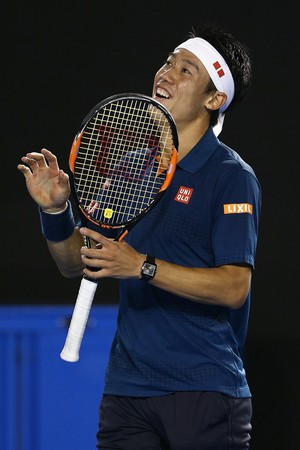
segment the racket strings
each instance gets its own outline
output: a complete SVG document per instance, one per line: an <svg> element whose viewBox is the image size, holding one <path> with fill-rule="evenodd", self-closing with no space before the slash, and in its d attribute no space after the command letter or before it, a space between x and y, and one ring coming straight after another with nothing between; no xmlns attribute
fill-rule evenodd
<svg viewBox="0 0 300 450"><path fill-rule="evenodd" d="M158 108L143 101L128 99L121 101L110 103L94 115L85 128L81 141L76 161L74 174L77 192L82 207L91 218L101 224L114 225L125 224L150 206L163 185L173 149L172 133L167 118Z"/></svg>

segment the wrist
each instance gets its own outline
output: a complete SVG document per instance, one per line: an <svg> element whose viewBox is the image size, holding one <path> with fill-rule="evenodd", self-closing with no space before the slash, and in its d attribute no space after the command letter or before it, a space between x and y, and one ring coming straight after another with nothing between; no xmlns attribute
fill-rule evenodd
<svg viewBox="0 0 300 450"><path fill-rule="evenodd" d="M47 214L58 214L62 213L67 210L69 204L68 201L67 201L64 206L63 206L59 208L54 208L46 209L41 208L42 212L46 213Z"/></svg>
<svg viewBox="0 0 300 450"><path fill-rule="evenodd" d="M153 279L156 273L157 269L157 265L155 261L155 258L151 255L147 254L145 259L142 265L141 270L141 279L146 280L144 281L149 281Z"/></svg>
<svg viewBox="0 0 300 450"><path fill-rule="evenodd" d="M63 210L50 212L49 210L44 211L39 206L39 212L42 231L43 237L49 241L55 242L59 242L63 241L67 239L73 234L75 227L75 222L72 210L71 203L68 201L66 206Z"/></svg>

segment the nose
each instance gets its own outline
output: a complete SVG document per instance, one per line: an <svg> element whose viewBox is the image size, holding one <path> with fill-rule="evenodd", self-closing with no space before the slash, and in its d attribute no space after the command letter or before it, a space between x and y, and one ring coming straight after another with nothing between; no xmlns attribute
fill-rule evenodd
<svg viewBox="0 0 300 450"><path fill-rule="evenodd" d="M160 76L161 80L164 80L170 82L168 83L173 83L175 78L175 73L174 68L172 68L170 67L162 72Z"/></svg>

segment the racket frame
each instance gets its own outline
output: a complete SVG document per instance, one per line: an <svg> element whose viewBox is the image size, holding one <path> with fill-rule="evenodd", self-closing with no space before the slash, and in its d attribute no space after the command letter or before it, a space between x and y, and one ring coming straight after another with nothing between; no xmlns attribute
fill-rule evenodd
<svg viewBox="0 0 300 450"><path fill-rule="evenodd" d="M159 201L162 195L170 184L176 167L177 161L178 137L175 123L173 118L167 109L160 103L150 97L143 94L131 93L114 95L103 100L96 105L85 118L82 123L79 130L74 139L71 149L69 159L69 165L72 175L72 190L81 216L84 222L89 221L97 225L101 228L121 229L115 240L119 241L124 238L131 228L138 221ZM166 117L169 123L171 129L173 144L172 154L168 166L165 179L159 191L154 199L143 211L130 221L124 224L113 226L98 222L92 219L84 210L78 198L74 181L75 165L77 156L80 146L82 137L87 126L91 119L105 106L113 102L121 100L137 100L135 99L144 101L157 107ZM70 362L74 362L79 360L79 352L86 327L90 311L99 280L88 279L85 275L82 279L69 327L65 343L60 355L63 360ZM90 244L89 239L88 238L85 243L89 248Z"/></svg>

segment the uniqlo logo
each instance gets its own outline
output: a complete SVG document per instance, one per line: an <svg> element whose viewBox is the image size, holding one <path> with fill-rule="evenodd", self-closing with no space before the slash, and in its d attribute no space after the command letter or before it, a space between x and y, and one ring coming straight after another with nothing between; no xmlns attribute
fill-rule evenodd
<svg viewBox="0 0 300 450"><path fill-rule="evenodd" d="M193 191L193 190L194 189L182 186L181 186L178 191L174 199L174 200L179 202L181 203L188 204L191 198Z"/></svg>
<svg viewBox="0 0 300 450"><path fill-rule="evenodd" d="M219 62L217 60L213 65L217 72L217 73L220 78L224 76L225 74Z"/></svg>

